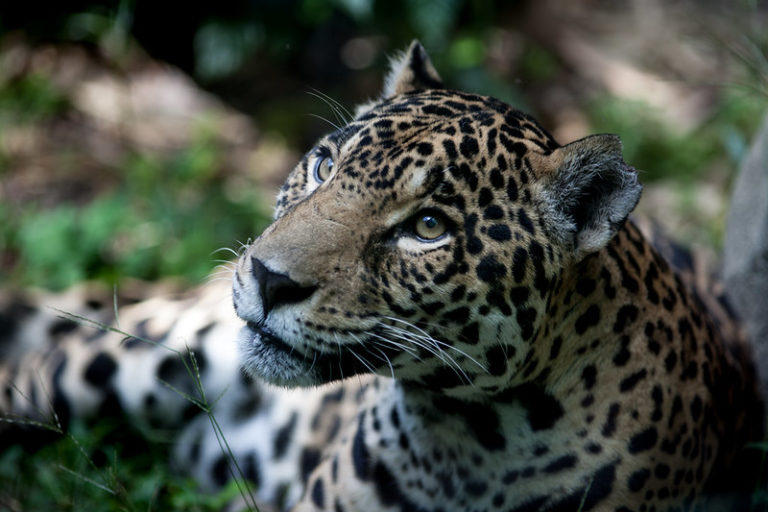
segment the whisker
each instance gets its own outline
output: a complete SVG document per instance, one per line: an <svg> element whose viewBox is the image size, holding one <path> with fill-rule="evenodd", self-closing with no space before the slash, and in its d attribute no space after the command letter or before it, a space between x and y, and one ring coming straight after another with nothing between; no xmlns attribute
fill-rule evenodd
<svg viewBox="0 0 768 512"><path fill-rule="evenodd" d="M422 338L438 346L448 348L467 358L484 371L489 372L486 367L464 351L448 343L436 339L424 330L413 324L404 320L394 317L385 316L381 317L391 321L403 323L407 326L416 330L421 334ZM397 327L389 324L382 323L381 325L394 329L401 329ZM405 332L411 332L406 330L405 330Z"/></svg>
<svg viewBox="0 0 768 512"><path fill-rule="evenodd" d="M391 361L384 351L383 351L377 347L371 347L375 350L380 354L383 359L388 365L390 367L392 379L395 379L395 373L394 368Z"/></svg>
<svg viewBox="0 0 768 512"><path fill-rule="evenodd" d="M438 347L435 347L427 344L417 338L408 337L403 334L413 335L408 331L398 329L396 332L398 334L398 338L411 344L422 348L434 355L444 364L455 372L458 377L466 381L466 383L472 385L472 381L460 364ZM372 333L372 335L386 341L391 341L384 337L379 336ZM384 326L388 324L380 324Z"/></svg>
<svg viewBox="0 0 768 512"><path fill-rule="evenodd" d="M235 250L229 247L221 247L217 249L216 249L209 254L213 255L216 254L220 252L226 252L230 253L236 257L240 256L239 255Z"/></svg>
<svg viewBox="0 0 768 512"><path fill-rule="evenodd" d="M371 374L375 374L375 371L365 359L360 356L350 347L348 347L348 352L358 360Z"/></svg>
<svg viewBox="0 0 768 512"><path fill-rule="evenodd" d="M353 117L349 111L340 103L326 94L314 88L306 92L310 95L321 100L333 111L336 118L341 124L346 125L349 123L349 119Z"/></svg>
<svg viewBox="0 0 768 512"><path fill-rule="evenodd" d="M316 114L309 113L308 116L313 117L321 120L324 121L330 125L336 130L341 130L341 127L324 117Z"/></svg>
<svg viewBox="0 0 768 512"><path fill-rule="evenodd" d="M333 104L340 110L344 112L348 118L352 118L353 116L351 112L341 103L332 97L315 88L312 88L313 91L320 95L325 99Z"/></svg>

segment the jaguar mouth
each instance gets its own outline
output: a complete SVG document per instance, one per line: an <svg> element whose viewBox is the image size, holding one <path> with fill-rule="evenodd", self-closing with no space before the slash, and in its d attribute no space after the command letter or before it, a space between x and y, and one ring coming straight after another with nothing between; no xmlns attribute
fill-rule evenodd
<svg viewBox="0 0 768 512"><path fill-rule="evenodd" d="M328 353L312 349L307 354L306 349L293 346L265 326L248 320L240 332L239 341L242 368L248 373L276 385L290 387L304 387L317 385L359 374L375 372L374 367L388 367L385 359L379 358L376 354L364 351L365 359L342 350L336 353ZM358 348L358 353L365 349Z"/></svg>
<svg viewBox="0 0 768 512"><path fill-rule="evenodd" d="M247 373L276 385L290 387L304 387L318 384L322 380L316 369L312 367L313 358L305 355L265 327L253 322L247 322L240 332L239 339L241 366Z"/></svg>
<svg viewBox="0 0 768 512"><path fill-rule="evenodd" d="M256 342L256 338L258 338L258 342L268 348L276 350L288 355L295 355L295 349L268 329L253 322L246 322L246 329L248 329L254 334L253 341Z"/></svg>

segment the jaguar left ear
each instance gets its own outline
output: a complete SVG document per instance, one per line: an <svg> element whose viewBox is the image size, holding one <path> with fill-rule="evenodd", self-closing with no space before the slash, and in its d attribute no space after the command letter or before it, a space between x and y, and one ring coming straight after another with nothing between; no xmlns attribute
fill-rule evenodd
<svg viewBox="0 0 768 512"><path fill-rule="evenodd" d="M386 79L381 99L389 98L396 95L418 90L444 88L443 83L429 58L426 51L419 41L414 40L406 52L392 59L390 66L390 71Z"/></svg>
<svg viewBox="0 0 768 512"><path fill-rule="evenodd" d="M625 221L638 202L642 190L637 171L623 161L621 140L616 135L593 135L559 148L553 152L548 166L550 170L544 178L544 199L547 221L559 239L572 246L578 259L605 246Z"/></svg>

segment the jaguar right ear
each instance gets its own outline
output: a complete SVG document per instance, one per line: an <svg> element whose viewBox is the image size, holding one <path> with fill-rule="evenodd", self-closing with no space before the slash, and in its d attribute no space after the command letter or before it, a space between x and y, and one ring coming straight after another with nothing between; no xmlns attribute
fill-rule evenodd
<svg viewBox="0 0 768 512"><path fill-rule="evenodd" d="M605 134L590 136L556 149L550 157L550 169L543 178L544 185L543 189L547 220L558 238L571 245L578 258L604 247L624 222L639 200L642 188L637 171L623 160L621 142L618 136Z"/></svg>

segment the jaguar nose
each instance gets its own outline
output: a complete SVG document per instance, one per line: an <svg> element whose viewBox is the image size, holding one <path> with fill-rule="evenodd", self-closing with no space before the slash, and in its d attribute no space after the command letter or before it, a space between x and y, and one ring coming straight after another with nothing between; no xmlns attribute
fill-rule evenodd
<svg viewBox="0 0 768 512"><path fill-rule="evenodd" d="M274 272L269 269L257 258L252 256L251 259L252 267L251 271L257 283L263 308L264 318L274 308L278 306L297 303L308 299L318 287L313 285L308 286L302 285L293 280L287 275Z"/></svg>

